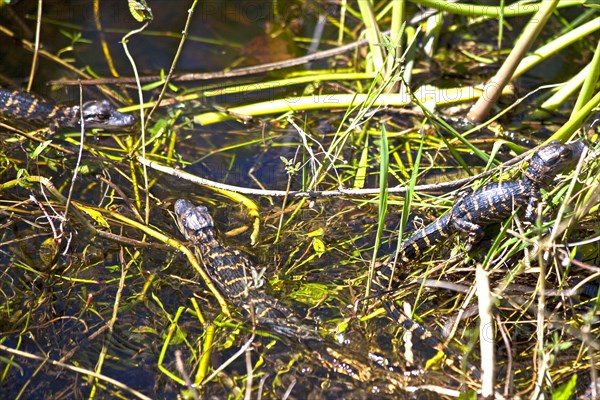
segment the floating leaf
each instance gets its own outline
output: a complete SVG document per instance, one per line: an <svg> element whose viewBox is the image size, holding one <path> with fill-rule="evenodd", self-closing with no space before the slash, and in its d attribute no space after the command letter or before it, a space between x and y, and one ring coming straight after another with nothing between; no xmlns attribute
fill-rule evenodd
<svg viewBox="0 0 600 400"><path fill-rule="evenodd" d="M103 227L108 228L110 227L108 223L101 213L99 212L95 209L78 202L75 203L79 209L87 214L94 219L97 223Z"/></svg>
<svg viewBox="0 0 600 400"><path fill-rule="evenodd" d="M327 285L319 283L304 283L301 287L294 291L290 293L290 297L295 300L299 302L311 305L317 304L317 303L322 301L329 294L329 289Z"/></svg>
<svg viewBox="0 0 600 400"><path fill-rule="evenodd" d="M128 0L129 9L131 14L136 21L141 22L153 21L153 15L151 9L147 4L145 0Z"/></svg>
<svg viewBox="0 0 600 400"><path fill-rule="evenodd" d="M312 245L314 250L318 257L320 257L325 253L326 247L323 241L316 237L314 239L313 237Z"/></svg>
<svg viewBox="0 0 600 400"><path fill-rule="evenodd" d="M52 238L47 238L41 245L39 249L38 254L40 259L46 266L50 266L55 257L59 250L56 241Z"/></svg>

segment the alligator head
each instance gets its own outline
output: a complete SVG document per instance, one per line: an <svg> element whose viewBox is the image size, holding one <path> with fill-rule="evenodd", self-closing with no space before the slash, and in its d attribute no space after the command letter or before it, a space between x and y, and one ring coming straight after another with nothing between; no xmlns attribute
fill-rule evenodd
<svg viewBox="0 0 600 400"><path fill-rule="evenodd" d="M184 199L180 199L175 202L174 209L179 230L184 235L187 240L194 242L204 241L212 238L214 234L214 222L206 207L204 206L195 206L189 201Z"/></svg>
<svg viewBox="0 0 600 400"><path fill-rule="evenodd" d="M574 167L586 146L582 141L577 141L572 143L566 144L559 141L551 141L551 142L539 148L533 155L528 169L525 174L527 178L539 184L546 183L551 183L555 176L562 172Z"/></svg>
<svg viewBox="0 0 600 400"><path fill-rule="evenodd" d="M119 112L106 100L96 100L85 102L82 107L82 115L86 127L91 128L104 128L106 129L124 127L133 125L135 123L135 119L133 115Z"/></svg>

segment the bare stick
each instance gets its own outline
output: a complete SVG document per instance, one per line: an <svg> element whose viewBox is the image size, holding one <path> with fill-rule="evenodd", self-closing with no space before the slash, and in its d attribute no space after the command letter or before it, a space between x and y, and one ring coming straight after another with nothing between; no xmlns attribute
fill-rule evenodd
<svg viewBox="0 0 600 400"><path fill-rule="evenodd" d="M545 25L548 19L557 5L558 0L542 2L539 10L531 19L505 61L494 77L489 80L485 86L484 92L472 108L467 115L467 119L474 124L480 122L485 118L500 96L504 88L508 83L512 77L519 63L523 58Z"/></svg>

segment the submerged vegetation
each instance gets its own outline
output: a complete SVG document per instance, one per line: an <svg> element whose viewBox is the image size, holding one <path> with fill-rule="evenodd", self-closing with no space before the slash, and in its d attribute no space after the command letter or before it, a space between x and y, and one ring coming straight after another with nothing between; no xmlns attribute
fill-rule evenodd
<svg viewBox="0 0 600 400"><path fill-rule="evenodd" d="M398 398L513 397L566 399L585 394L597 399L598 338L599 218L598 107L600 103L600 18L597 7L587 1L495 2L486 6L427 0L245 3L161 2L99 2L65 16L63 3L50 6L29 20L37 2L0 3L0 34L7 57L0 70L0 86L33 86L37 92L72 106L93 98L107 98L138 119L136 127L114 131L65 129L49 132L51 122L0 116L0 274L0 391L12 398ZM421 259L395 264L399 279L385 295L372 290L372 279L410 233L442 216L458 199L488 183L519 179L527 167L532 149L551 140L584 140L588 146L575 166L544 188L536 222L526 221L520 212L486 229L485 239L470 249L461 234L429 247ZM285 338L241 313L211 279L204 262L179 233L172 210L179 197L208 207L227 246L249 252L259 267L252 271L254 285L294 314L321 339ZM403 325L389 317L380 302L382 295L438 339L444 349L414 347Z"/></svg>

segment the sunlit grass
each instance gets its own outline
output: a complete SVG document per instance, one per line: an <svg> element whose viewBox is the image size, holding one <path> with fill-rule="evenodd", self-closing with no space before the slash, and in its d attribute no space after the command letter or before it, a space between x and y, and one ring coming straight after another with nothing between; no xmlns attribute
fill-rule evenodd
<svg viewBox="0 0 600 400"><path fill-rule="evenodd" d="M145 394L105 375L114 365L155 371L156 386L187 395L227 392L238 398L283 397L297 379L320 390L338 379L356 382L304 344L276 337L245 320L222 294L176 230L170 212L174 199L184 197L209 206L228 244L250 251L265 269L266 292L299 313L303 323L316 327L331 350L346 339L404 367L403 331L386 317L377 297L366 299L376 269L414 230L446 213L457 196L491 182L520 179L527 163L503 164L545 140L589 139L592 144L584 162L544 189L543 218L530 225L517 213L488 231L484 242L468 253L460 236L429 248L423 258L398 267L407 278L390 294L396 304L446 342L452 354L465 356L440 379L431 370L430 386L463 392L479 390L481 385L466 369L480 361L478 350L481 340L492 340L505 356L496 360L512 383L499 373L495 390L508 396L547 393L573 378L594 372L598 349L593 321L599 302L569 293L570 289L596 279L600 170L597 159L597 128L587 124L600 102L598 87L599 44L591 40L597 32L598 18L578 1L559 2L552 21L562 32L542 32L529 55L520 59L515 77L529 71L540 61L554 61L558 50L575 48L590 68L575 79L560 77L567 83L553 98L551 86L541 86L524 93L506 88L502 100L480 126L467 126L445 114L453 107L463 117L467 106L482 95L485 77L464 73L504 58L512 43L500 28L492 46L483 38L480 48L437 48L441 36L462 33L477 45L477 27L498 18L507 28L518 14L529 18L535 7L486 7L419 0L412 3L441 8L455 15L449 28L435 20L411 22L406 1L345 3L339 15L327 15L326 23L335 28L340 44L369 37L370 44L321 70L278 71L262 78L252 76L216 83L166 81L166 74L140 88L146 109L158 105L156 90L163 84L170 95L149 121L143 143L138 132L88 132L81 144L81 134L62 132L47 140L36 132L11 132L2 149L1 211L3 216L0 248L4 260L0 328L0 363L3 381L48 363L94 384L97 397L126 394L143 398ZM476 305L475 268L488 274L492 295L493 337L480 338ZM575 104L549 134L541 135L523 125L510 137L512 118L530 120L564 112L564 104ZM92 361L77 358L79 337L97 344L105 331L108 339L91 354ZM122 322L136 351L122 356L113 340ZM580 16L571 27L560 9L577 4ZM378 372L365 350L364 359L350 354L347 361ZM235 48L238 44L182 35L180 40L198 40ZM103 90L113 97L128 99L124 87ZM89 257L92 247L102 248L100 259ZM415 365L423 367L432 363L416 355ZM72 156L81 146L83 158L77 165ZM141 106L131 103L122 111L137 111ZM296 43L312 44L312 37L301 37ZM71 203L66 199L71 184L75 189ZM309 378L301 375L310 369L319 371ZM333 378L319 381L324 369ZM25 394L35 375L21 387ZM73 332L73 342L59 340ZM37 364L25 364L28 353ZM68 330L72 320L81 330ZM74 164L80 173L73 183ZM41 56L58 60L44 50ZM3 25L0 34L11 36ZM390 345L380 350L379 340Z"/></svg>

